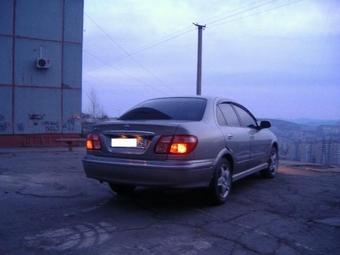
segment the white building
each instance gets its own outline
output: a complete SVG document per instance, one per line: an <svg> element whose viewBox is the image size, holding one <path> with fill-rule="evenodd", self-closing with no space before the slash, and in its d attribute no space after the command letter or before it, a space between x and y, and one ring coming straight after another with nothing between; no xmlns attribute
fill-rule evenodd
<svg viewBox="0 0 340 255"><path fill-rule="evenodd" d="M19 146L50 146L54 144L55 138L63 138L78 137L81 132L81 119L82 62L83 14L84 0L0 0L0 147Z"/></svg>

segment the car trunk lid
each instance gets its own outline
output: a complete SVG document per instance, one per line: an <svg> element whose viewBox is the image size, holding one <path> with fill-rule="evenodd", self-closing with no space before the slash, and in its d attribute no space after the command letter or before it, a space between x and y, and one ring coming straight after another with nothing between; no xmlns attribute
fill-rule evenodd
<svg viewBox="0 0 340 255"><path fill-rule="evenodd" d="M162 135L174 135L178 126L178 123L170 123L166 121L145 121L135 122L137 121L123 122L118 121L114 123L102 125L98 125L94 127L93 132L99 133L102 145L101 154L105 156L124 158L149 160L150 159L159 160L167 159L167 154L158 154L154 153L154 148L157 142Z"/></svg>

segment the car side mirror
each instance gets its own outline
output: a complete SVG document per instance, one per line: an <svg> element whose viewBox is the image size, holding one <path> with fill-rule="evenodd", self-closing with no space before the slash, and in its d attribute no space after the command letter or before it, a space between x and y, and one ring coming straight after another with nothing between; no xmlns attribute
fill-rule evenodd
<svg viewBox="0 0 340 255"><path fill-rule="evenodd" d="M268 121L261 121L260 124L260 128L262 129L266 128L270 128L271 127L271 123Z"/></svg>

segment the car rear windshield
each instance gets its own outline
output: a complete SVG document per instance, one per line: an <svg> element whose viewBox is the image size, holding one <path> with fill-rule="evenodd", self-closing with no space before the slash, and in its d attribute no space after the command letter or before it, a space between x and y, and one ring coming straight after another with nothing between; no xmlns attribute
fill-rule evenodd
<svg viewBox="0 0 340 255"><path fill-rule="evenodd" d="M160 99L154 99L146 101L138 105L134 108L122 115L118 120L140 120L145 119L149 120L164 119L180 120L199 121L202 119L206 106L206 99L200 98L162 98Z"/></svg>

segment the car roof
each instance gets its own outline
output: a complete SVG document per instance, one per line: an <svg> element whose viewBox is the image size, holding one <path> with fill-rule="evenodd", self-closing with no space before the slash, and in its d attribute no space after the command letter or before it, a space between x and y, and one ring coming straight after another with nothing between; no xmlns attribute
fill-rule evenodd
<svg viewBox="0 0 340 255"><path fill-rule="evenodd" d="M234 100L227 98L216 96L209 96L195 95L197 96L189 95L185 95L181 96L171 96L165 97L151 98L144 101L153 100L161 99L176 98L201 98L205 99L209 101L215 102L216 101L220 102L221 101L225 101L237 103Z"/></svg>

